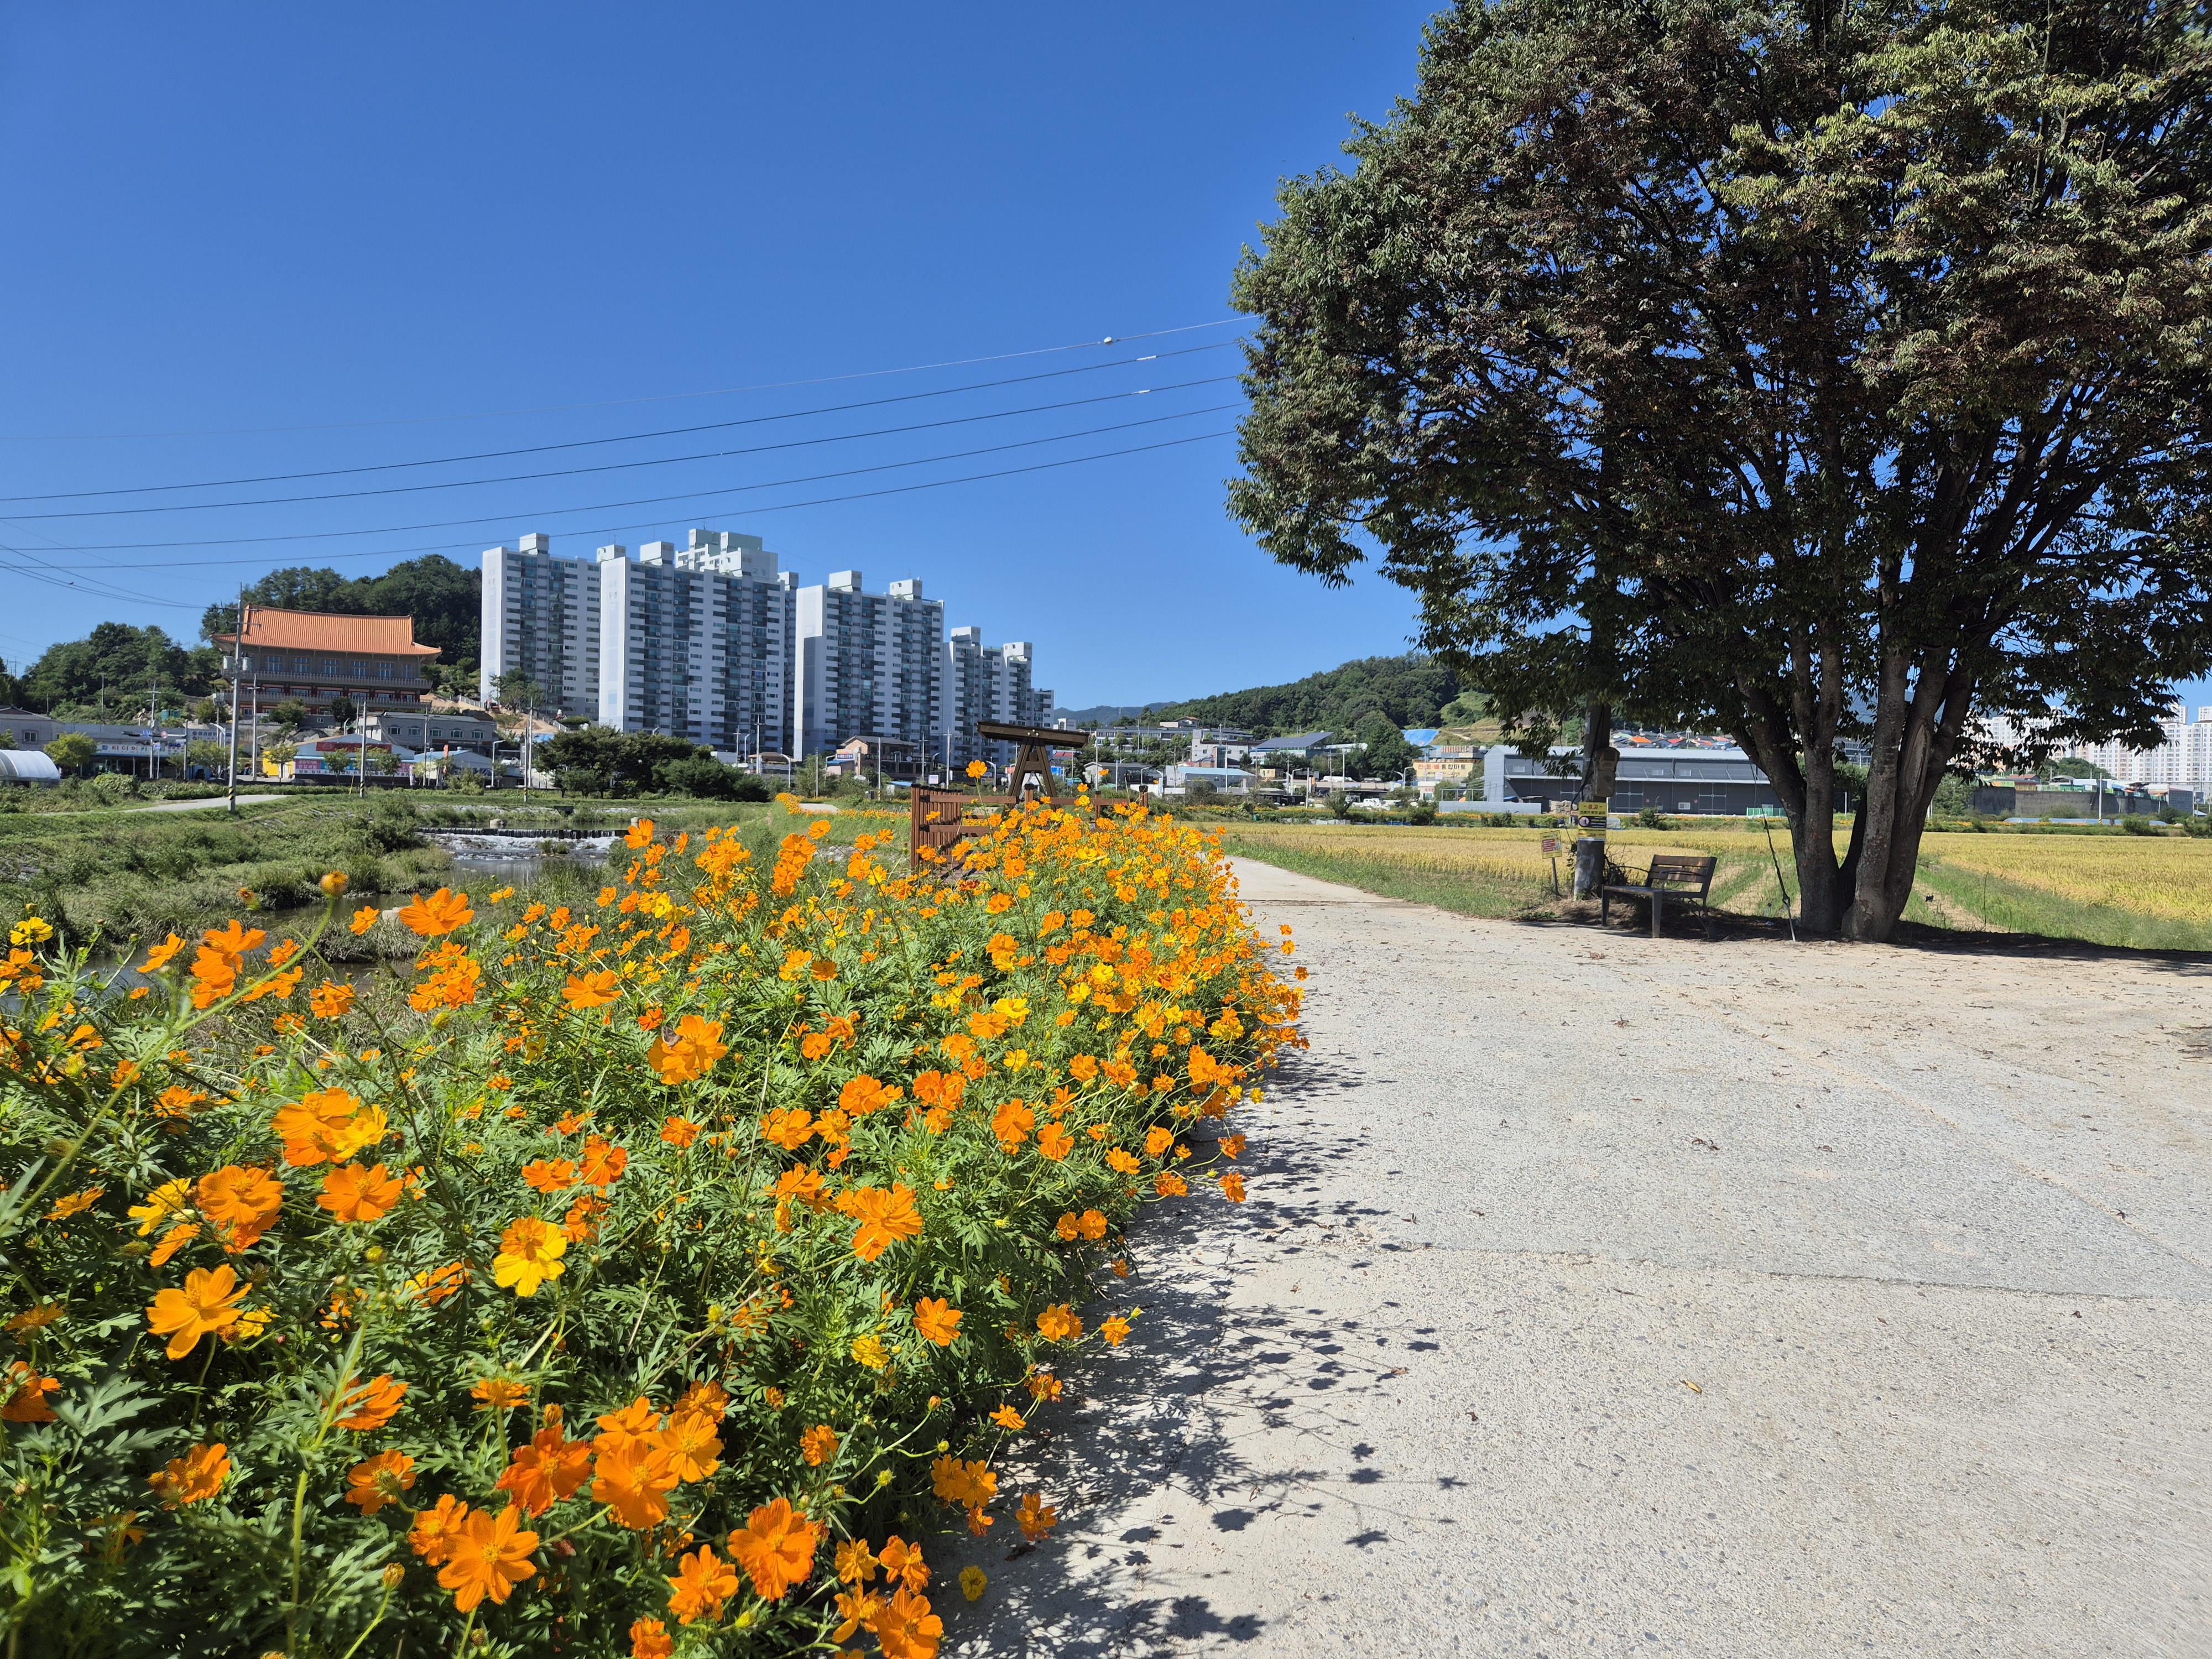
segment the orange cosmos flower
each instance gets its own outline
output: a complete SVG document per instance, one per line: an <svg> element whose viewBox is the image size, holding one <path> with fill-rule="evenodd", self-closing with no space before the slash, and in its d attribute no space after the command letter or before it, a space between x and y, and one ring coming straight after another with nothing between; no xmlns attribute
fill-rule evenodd
<svg viewBox="0 0 2212 1659"><path fill-rule="evenodd" d="M629 1405L614 1413L604 1414L595 1419L603 1431L592 1443L604 1454L635 1441L656 1437L662 1421L647 1397L641 1395Z"/></svg>
<svg viewBox="0 0 2212 1659"><path fill-rule="evenodd" d="M503 1378L488 1377L480 1380L471 1387L471 1395L479 1403L473 1408L481 1411L507 1411L526 1404L527 1398L527 1388L520 1382Z"/></svg>
<svg viewBox="0 0 2212 1659"><path fill-rule="evenodd" d="M149 974L159 971L180 952L186 942L179 935L172 932L161 944L149 947L146 959L140 965L138 971Z"/></svg>
<svg viewBox="0 0 2212 1659"><path fill-rule="evenodd" d="M777 1108L770 1110L761 1123L761 1133L765 1139L787 1151L795 1151L815 1133L811 1114L803 1108Z"/></svg>
<svg viewBox="0 0 2212 1659"><path fill-rule="evenodd" d="M633 824L624 836L626 846L634 850L645 848L653 842L655 831L654 821L649 818L641 818Z"/></svg>
<svg viewBox="0 0 2212 1659"><path fill-rule="evenodd" d="M418 1511L410 1529L409 1542L415 1553L434 1566L448 1560L463 1523L471 1513L469 1506L448 1494L441 1497L434 1506Z"/></svg>
<svg viewBox="0 0 2212 1659"><path fill-rule="evenodd" d="M895 1534L889 1536L878 1558L888 1583L902 1582L907 1588L919 1591L927 1586L930 1576L919 1545L908 1545Z"/></svg>
<svg viewBox="0 0 2212 1659"><path fill-rule="evenodd" d="M603 1006L618 1000L621 994L619 975L611 969L569 977L562 993L562 998L571 1008L580 1011Z"/></svg>
<svg viewBox="0 0 2212 1659"><path fill-rule="evenodd" d="M456 1610L470 1613L489 1595L495 1605L505 1602L515 1585L537 1571L527 1557L539 1543L537 1532L520 1529L520 1511L511 1504L495 1517L482 1510L467 1513L451 1539L447 1560L439 1573L440 1586L454 1591Z"/></svg>
<svg viewBox="0 0 2212 1659"><path fill-rule="evenodd" d="M671 1408L672 1413L696 1412L703 1413L712 1419L719 1420L726 1415L730 1401L728 1393L717 1382L702 1379L693 1382Z"/></svg>
<svg viewBox="0 0 2212 1659"><path fill-rule="evenodd" d="M581 1156L580 1174L584 1182L603 1190L622 1176L629 1161L628 1151L594 1133L588 1137Z"/></svg>
<svg viewBox="0 0 2212 1659"><path fill-rule="evenodd" d="M924 1297L916 1302L913 1315L914 1329L927 1340L939 1346L948 1346L957 1339L963 1314L943 1299Z"/></svg>
<svg viewBox="0 0 2212 1659"><path fill-rule="evenodd" d="M504 1231L495 1261L495 1282L524 1297L532 1297L545 1281L559 1277L566 1269L562 1259L569 1243L560 1229L537 1217L523 1217L510 1224Z"/></svg>
<svg viewBox="0 0 2212 1659"><path fill-rule="evenodd" d="M337 1167L326 1175L318 1204L343 1223L374 1223L398 1206L403 1193L402 1182L381 1162L368 1169L354 1163Z"/></svg>
<svg viewBox="0 0 2212 1659"><path fill-rule="evenodd" d="M593 1500L607 1505L618 1524L639 1531L656 1525L666 1516L669 1507L665 1494L679 1482L668 1453L654 1441L629 1437L611 1447L602 1443L598 1451L592 1494Z"/></svg>
<svg viewBox="0 0 2212 1659"><path fill-rule="evenodd" d="M1025 1140L1036 1121L1035 1113L1024 1102L1016 1099L1002 1104L994 1115L992 1124L993 1132L1002 1149L1010 1152Z"/></svg>
<svg viewBox="0 0 2212 1659"><path fill-rule="evenodd" d="M1243 1176L1239 1173L1232 1171L1221 1176L1220 1187L1223 1195L1233 1203L1241 1203L1246 1200L1246 1192Z"/></svg>
<svg viewBox="0 0 2212 1659"><path fill-rule="evenodd" d="M1224 1155L1233 1160L1243 1157L1247 1144L1245 1136L1242 1132L1222 1138L1218 1144Z"/></svg>
<svg viewBox="0 0 2212 1659"><path fill-rule="evenodd" d="M251 1247L272 1225L281 1209L284 1192L282 1184L264 1170L230 1165L200 1178L194 1194L197 1206L224 1238L227 1253L237 1254Z"/></svg>
<svg viewBox="0 0 2212 1659"><path fill-rule="evenodd" d="M738 1592L738 1583L735 1571L707 1546L681 1559L679 1574L666 1580L672 1589L668 1609L685 1626L703 1618L718 1620L726 1602Z"/></svg>
<svg viewBox="0 0 2212 1659"><path fill-rule="evenodd" d="M659 1438L659 1445L669 1459L669 1467L681 1483L705 1480L720 1467L719 1455L723 1443L714 1431L714 1419L702 1412L672 1412Z"/></svg>
<svg viewBox="0 0 2212 1659"><path fill-rule="evenodd" d="M1037 1133L1037 1151L1040 1156L1048 1160L1056 1162L1065 1159L1074 1148L1075 1141L1073 1133L1063 1125L1054 1121L1048 1125Z"/></svg>
<svg viewBox="0 0 2212 1659"><path fill-rule="evenodd" d="M527 1445L514 1449L509 1467L496 1483L496 1488L507 1491L528 1515L535 1516L573 1495L590 1475L591 1449L586 1443L568 1440L556 1408L549 1408L547 1425L538 1431Z"/></svg>
<svg viewBox="0 0 2212 1659"><path fill-rule="evenodd" d="M1129 1319L1117 1314L1108 1318L1101 1326L1101 1334L1109 1346L1118 1346L1126 1337L1131 1328Z"/></svg>
<svg viewBox="0 0 2212 1659"><path fill-rule="evenodd" d="M685 1149L691 1146L701 1132L700 1125L679 1115L671 1115L665 1120L659 1136L660 1139L679 1149Z"/></svg>
<svg viewBox="0 0 2212 1659"><path fill-rule="evenodd" d="M360 1099L340 1087L307 1093L299 1102L280 1108L271 1121L271 1128L285 1144L285 1163L296 1168L342 1161L382 1139L387 1124L383 1113L374 1107L363 1109Z"/></svg>
<svg viewBox="0 0 2212 1659"><path fill-rule="evenodd" d="M66 1196L56 1202L49 1211L46 1218L49 1220L67 1219L89 1208L105 1192L104 1187L94 1187Z"/></svg>
<svg viewBox="0 0 2212 1659"><path fill-rule="evenodd" d="M155 1334L168 1335L167 1357L173 1360L184 1359L204 1335L229 1332L238 1322L238 1305L246 1294L229 1265L222 1264L213 1270L194 1269L189 1273L184 1289L162 1289L147 1310L149 1326Z"/></svg>
<svg viewBox="0 0 2212 1659"><path fill-rule="evenodd" d="M416 1480L412 1459L395 1449L386 1449L354 1466L347 1476L349 1489L345 1500L359 1508L364 1516L374 1515L387 1504L399 1501L401 1493L413 1487Z"/></svg>
<svg viewBox="0 0 2212 1659"><path fill-rule="evenodd" d="M1103 1238L1108 1230L1108 1220L1100 1211L1090 1209L1083 1212L1078 1219L1078 1229L1082 1237L1094 1242Z"/></svg>
<svg viewBox="0 0 2212 1659"><path fill-rule="evenodd" d="M422 938L438 938L454 932L475 920L467 896L441 887L426 900L418 895L399 912L398 919L410 931ZM495 1600L504 1601L504 1594L495 1596Z"/></svg>
<svg viewBox="0 0 2212 1659"><path fill-rule="evenodd" d="M964 1461L947 1455L939 1455L932 1468L933 1490L940 1499L977 1509L991 1501L995 1493L997 1480L982 1460Z"/></svg>
<svg viewBox="0 0 2212 1659"><path fill-rule="evenodd" d="M1097 1075L1100 1065L1096 1057L1087 1054L1078 1054L1068 1061L1068 1072L1080 1083L1087 1084Z"/></svg>
<svg viewBox="0 0 2212 1659"><path fill-rule="evenodd" d="M849 1079L841 1090L839 1109L852 1117L863 1117L886 1108L902 1097L902 1091L887 1086L872 1076L863 1074Z"/></svg>
<svg viewBox="0 0 2212 1659"><path fill-rule="evenodd" d="M1116 1147L1109 1151L1107 1157L1108 1165L1120 1174L1131 1175L1137 1173L1141 1166L1138 1158L1123 1149Z"/></svg>
<svg viewBox="0 0 2212 1659"><path fill-rule="evenodd" d="M1008 1431L1018 1432L1025 1428L1025 1419L1010 1407L1003 1404L990 1414L990 1420Z"/></svg>
<svg viewBox="0 0 2212 1659"><path fill-rule="evenodd" d="M148 1483L155 1492L167 1508L206 1501L217 1496L232 1468L224 1443L210 1445L194 1443L183 1457L171 1460L161 1471L149 1477Z"/></svg>
<svg viewBox="0 0 2212 1659"><path fill-rule="evenodd" d="M817 1467L836 1457L840 1443L839 1437L828 1425L817 1425L808 1428L802 1433L800 1442L802 1455L810 1466Z"/></svg>
<svg viewBox="0 0 2212 1659"><path fill-rule="evenodd" d="M942 1638L943 1620L930 1610L931 1604L926 1597L902 1587L877 1612L874 1630L884 1659L935 1659Z"/></svg>
<svg viewBox="0 0 2212 1659"><path fill-rule="evenodd" d="M319 1018L338 1019L349 1011L356 994L352 987L332 981L325 981L311 994L310 1006L313 1012Z"/></svg>
<svg viewBox="0 0 2212 1659"><path fill-rule="evenodd" d="M1036 1320L1039 1334L1049 1341L1071 1340L1080 1337L1083 1328L1080 1320L1073 1315L1069 1304L1051 1304Z"/></svg>
<svg viewBox="0 0 2212 1659"><path fill-rule="evenodd" d="M664 1085L673 1086L695 1080L705 1074L729 1049L720 1040L722 1024L688 1014L679 1018L672 1041L666 1036L657 1036L647 1053L647 1062L659 1073Z"/></svg>
<svg viewBox="0 0 2212 1659"><path fill-rule="evenodd" d="M875 1261L894 1243L920 1236L923 1222L915 1206L914 1192L902 1182L887 1190L863 1187L840 1198L838 1206L858 1222L852 1246L854 1255L866 1263Z"/></svg>
<svg viewBox="0 0 2212 1659"><path fill-rule="evenodd" d="M674 1642L662 1620L642 1618L634 1621L629 1631L631 1641L630 1659L670 1659L674 1651Z"/></svg>
<svg viewBox="0 0 2212 1659"><path fill-rule="evenodd" d="M1027 1540L1033 1544L1041 1540L1057 1523L1057 1509L1043 1505L1039 1493L1032 1492L1024 1495L1017 1510L1016 1517Z"/></svg>
<svg viewBox="0 0 2212 1659"><path fill-rule="evenodd" d="M59 1378L41 1376L24 1360L15 1360L10 1366L3 1384L9 1391L4 1405L0 1405L0 1421L21 1424L55 1421L55 1414L46 1404L46 1396L59 1391Z"/></svg>
<svg viewBox="0 0 2212 1659"><path fill-rule="evenodd" d="M1161 1170L1156 1177L1155 1185L1156 1193L1163 1197L1184 1195L1188 1191L1188 1183L1182 1176L1170 1170Z"/></svg>
<svg viewBox="0 0 2212 1659"><path fill-rule="evenodd" d="M380 918L380 911L374 906L362 906L357 909L349 922L349 931L356 937L364 934L373 927Z"/></svg>
<svg viewBox="0 0 2212 1659"><path fill-rule="evenodd" d="M767 1505L752 1509L744 1528L732 1532L727 1541L735 1564L744 1571L757 1593L769 1601L779 1601L794 1586L810 1577L822 1529L792 1508L787 1500L779 1497Z"/></svg>
<svg viewBox="0 0 2212 1659"><path fill-rule="evenodd" d="M370 1381L351 1387L336 1401L337 1426L355 1431L372 1431L382 1428L396 1415L410 1385L397 1382L388 1374L380 1374Z"/></svg>
<svg viewBox="0 0 2212 1659"><path fill-rule="evenodd" d="M526 1164L520 1171L521 1179L533 1189L544 1193L558 1192L575 1183L578 1168L573 1161L563 1159L549 1161L541 1159Z"/></svg>

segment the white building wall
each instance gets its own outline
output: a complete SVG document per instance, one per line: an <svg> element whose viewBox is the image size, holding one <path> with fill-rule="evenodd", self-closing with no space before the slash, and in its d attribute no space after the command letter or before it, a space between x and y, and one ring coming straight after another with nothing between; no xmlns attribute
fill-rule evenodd
<svg viewBox="0 0 2212 1659"><path fill-rule="evenodd" d="M552 557L548 537L533 534L521 537L517 549L497 547L483 552L481 605L480 694L487 702L496 698L496 683L502 675L520 672L537 681L559 713L589 714L599 702L600 594L597 574L590 562Z"/></svg>
<svg viewBox="0 0 2212 1659"><path fill-rule="evenodd" d="M2192 720L2185 706L2177 703L2161 723L2162 743L2148 750L2130 750L2115 742L2074 745L2061 751L2064 756L2095 763L2117 781L2126 784L2175 786L2196 792L2201 799L2212 790L2212 706L2199 706Z"/></svg>
<svg viewBox="0 0 2212 1659"><path fill-rule="evenodd" d="M894 581L884 594L867 594L857 570L833 573L826 583L799 589L796 607L794 720L802 756L834 749L854 737L878 735L910 741L923 756L937 755L945 726L946 650L942 603L925 598L919 580Z"/></svg>
<svg viewBox="0 0 2212 1659"><path fill-rule="evenodd" d="M793 581L757 538L694 529L684 549L665 541L646 544L634 562L620 546L600 549L602 659L599 720L619 730L662 732L730 753L789 752L796 591Z"/></svg>

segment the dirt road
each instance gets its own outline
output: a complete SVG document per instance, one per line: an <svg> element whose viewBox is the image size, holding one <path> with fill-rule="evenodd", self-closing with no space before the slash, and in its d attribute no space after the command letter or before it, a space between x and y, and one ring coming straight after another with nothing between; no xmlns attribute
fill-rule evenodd
<svg viewBox="0 0 2212 1659"><path fill-rule="evenodd" d="M1139 1236L1139 1337L1091 1369L1034 1471L1066 1518L1042 1550L1010 1553L1011 1522L972 1556L993 1577L972 1607L946 1584L947 1651L968 1655L2203 1655L2212 1651L2212 963L2067 954L1999 955L1646 937L1474 921L1241 864L1261 924L1291 923L1311 971L1308 1054L1249 1121L1253 1200L1164 1216Z"/></svg>

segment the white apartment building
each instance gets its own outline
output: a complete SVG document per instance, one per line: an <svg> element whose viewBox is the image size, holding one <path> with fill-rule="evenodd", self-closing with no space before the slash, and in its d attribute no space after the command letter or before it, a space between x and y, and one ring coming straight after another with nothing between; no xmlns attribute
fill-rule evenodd
<svg viewBox="0 0 2212 1659"><path fill-rule="evenodd" d="M2115 742L2074 745L2059 752L2069 757L2091 762L2120 783L2136 785L2165 785L2190 789L2200 801L2212 790L2212 706L2199 706L2192 720L2185 706L2177 702L2161 725L2163 742L2148 750L2130 750Z"/></svg>
<svg viewBox="0 0 2212 1659"><path fill-rule="evenodd" d="M793 719L798 757L835 749L855 737L873 736L903 739L925 756L936 753L945 727L946 647L942 601L925 599L919 580L894 581L884 595L864 592L860 572L832 573L826 584L800 588L797 593Z"/></svg>
<svg viewBox="0 0 2212 1659"><path fill-rule="evenodd" d="M946 641L945 721L933 760L947 763L955 772L974 759L1002 765L1014 759L1014 746L1002 743L986 743L975 734L978 720L1041 726L1052 706L1052 692L1032 686L1033 657L1030 642L1014 641L995 647L983 645L981 629L970 626L952 629Z"/></svg>
<svg viewBox="0 0 2212 1659"><path fill-rule="evenodd" d="M645 544L634 562L619 544L599 549L599 614L598 720L617 731L663 732L705 744L727 756L789 752L796 582L757 536L694 529L684 549L665 540Z"/></svg>
<svg viewBox="0 0 2212 1659"><path fill-rule="evenodd" d="M599 706L600 578L590 562L554 558L545 534L521 536L517 550L499 546L483 553L480 696L487 703L497 698L497 681L506 674L526 675L542 688L552 714L592 715Z"/></svg>

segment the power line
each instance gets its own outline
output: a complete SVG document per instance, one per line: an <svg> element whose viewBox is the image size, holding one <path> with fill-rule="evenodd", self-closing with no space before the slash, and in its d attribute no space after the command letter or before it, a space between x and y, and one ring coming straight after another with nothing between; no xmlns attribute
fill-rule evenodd
<svg viewBox="0 0 2212 1659"><path fill-rule="evenodd" d="M657 496L544 509L545 514L582 514L698 501L965 459L1189 418L1243 406L1231 403L1015 442L793 478ZM78 553L264 544L411 532L415 531L464 528L479 525L508 523L535 515L528 512L507 512L464 519L367 528L161 542L74 544L64 550ZM158 568L178 561L165 561L143 565L103 561L101 568L118 569Z"/></svg>
<svg viewBox="0 0 2212 1659"><path fill-rule="evenodd" d="M311 423L246 428L202 428L133 433L78 434L0 434L0 441L102 441L368 429L682 401L884 377L1111 346L1228 325L1241 320L1231 319L1035 349L885 368L730 387L611 399L362 422Z"/></svg>
<svg viewBox="0 0 2212 1659"><path fill-rule="evenodd" d="M748 508L749 518L812 507L917 491L1066 467L1195 443L1234 434L1234 428L1067 459L940 480ZM211 568L258 564L265 562L258 558L165 560L143 563L110 563L101 568L118 569ZM324 554L324 558L338 559L392 557L401 554L439 552L459 544L450 541L410 548L372 550L352 553ZM714 494L741 493L745 490L771 489L854 474L893 470L890 467L855 469L849 472L817 475L815 479L794 479L743 487ZM1059 440L1036 440L989 449L965 452L966 455L987 454ZM1176 416L1093 429L1097 432L1125 429L1128 427L1158 424L1162 421L1188 417ZM959 459L958 454L929 458L925 460L893 464L896 466L927 465L931 461ZM1226 404L1210 410L1188 411L1189 415L1218 412L1241 405ZM603 508L588 507L557 510L572 513L599 511ZM331 532L343 534L374 534L378 532ZM573 533L574 526L558 526L566 533ZM1093 435L1089 433L1063 434L1066 437ZM612 507L643 503L613 503L604 505ZM671 497L663 500L684 500L696 497ZM198 545L220 545L223 543L205 543Z"/></svg>
<svg viewBox="0 0 2212 1659"><path fill-rule="evenodd" d="M20 523L111 516L130 516L357 499L478 487L514 482L530 482L723 459L960 426L1224 383L1237 376L1219 375L1093 397L839 434L663 458L653 458L525 473L286 496L9 514L8 521ZM719 425L746 425L797 416L778 416ZM383 471L386 468L361 468L295 477L328 477L341 472ZM0 497L0 502L70 498L52 495L40 497ZM144 490L79 492L83 495L144 493ZM423 462L392 464L401 466L441 464ZM161 489L199 486L150 486ZM585 442L601 443L621 440L592 440ZM552 449L581 446L546 446Z"/></svg>

